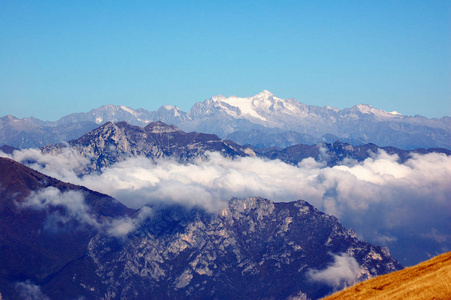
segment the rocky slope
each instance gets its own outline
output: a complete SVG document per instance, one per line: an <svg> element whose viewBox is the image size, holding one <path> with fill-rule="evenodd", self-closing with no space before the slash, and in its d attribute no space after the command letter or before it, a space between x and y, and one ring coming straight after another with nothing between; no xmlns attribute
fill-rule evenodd
<svg viewBox="0 0 451 300"><path fill-rule="evenodd" d="M218 213L208 212L196 207L164 206L144 207L134 213L110 197L48 177L8 159L0 158L0 250L0 293L6 299L30 298L35 299L211 299L249 298L258 299L282 298L315 299L351 283L401 269L399 263L389 255L388 249L372 245L356 238L352 230L345 229L336 218L322 213L304 201L276 203L260 198L230 199Z"/></svg>
<svg viewBox="0 0 451 300"><path fill-rule="evenodd" d="M98 171L115 163L130 157L144 156L155 159L160 158L171 158L181 162L185 162L205 156L206 151L213 151L218 152L227 157L246 156L246 148L240 146L230 141L222 140L218 137L214 135L194 132L186 133L180 130L175 125L167 125L161 122L153 122L144 127L134 126L124 122L113 123L109 122L84 135L78 139L70 141L69 145L81 155L90 159L87 172ZM44 147L43 152L56 152L61 150L65 145Z"/></svg>
<svg viewBox="0 0 451 300"><path fill-rule="evenodd" d="M172 299L197 299L201 298L216 299L244 298L251 299L283 299L291 297L317 298L345 285L397 270L402 267L389 254L388 250L358 240L352 230L346 230L335 217L325 215L304 201L285 203L275 203L261 198L231 199L227 207L217 215L211 215L197 209L187 210L181 207L163 208L147 221L123 243L100 234L90 241L89 254L97 266L96 273L106 286L107 296L113 298L137 298ZM331 280L322 280L314 276L333 266L339 256L350 263L337 267L344 269L330 272ZM350 271L353 275L347 276L342 274Z"/></svg>
<svg viewBox="0 0 451 300"><path fill-rule="evenodd" d="M86 257L86 249L89 242L98 232L100 224L115 218L121 218L131 215L133 212L111 197L43 175L12 160L0 157L0 291L5 299L21 299L17 286L40 285L49 285L54 290L66 291L72 293L81 289L80 280L91 281L97 279L89 273L83 273L85 268L89 269L92 262ZM69 276L74 276L72 285L68 286L60 279ZM77 278L74 273L81 274Z"/></svg>

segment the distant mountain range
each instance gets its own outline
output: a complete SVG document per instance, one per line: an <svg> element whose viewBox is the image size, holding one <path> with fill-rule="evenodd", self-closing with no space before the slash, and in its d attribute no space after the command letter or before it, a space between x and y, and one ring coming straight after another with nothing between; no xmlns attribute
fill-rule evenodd
<svg viewBox="0 0 451 300"><path fill-rule="evenodd" d="M303 104L294 99L279 99L266 90L256 95L248 98L216 96L202 102L195 103L189 112L184 112L177 107L165 105L154 111L135 109L120 105L106 105L85 113L75 113L64 117L55 122L46 122L33 118L18 119L12 116L0 117L0 144L6 144L17 148L38 147L78 138L85 133L109 121L114 122L125 121L132 125L145 126L152 122L160 121L176 125L185 132L195 131L215 134L224 139L228 139L242 145L248 144L259 148L272 147L284 148L298 144L307 144L311 145L321 142L331 143L337 140L355 145L373 143L382 146L391 146L403 149L428 148L444 148L451 149L451 116L438 119L430 119L419 116L404 116L396 112L387 112L362 104L342 110L331 107L321 107Z"/></svg>
<svg viewBox="0 0 451 300"><path fill-rule="evenodd" d="M179 129L174 125L168 125L162 122L152 122L143 128L122 121L115 123L108 122L89 132L78 139L72 140L65 144L50 145L42 148L43 153L56 153L69 146L74 150L90 160L86 170L82 170L81 173L101 172L101 170L132 157L144 156L153 159L170 158L182 163L205 157L207 152L218 152L226 157L236 157L255 156L272 159L278 159L287 163L296 165L304 159L310 157L329 166L333 166L343 163L345 159L358 161L362 161L381 150L391 155L396 154L402 163L414 153L426 154L434 152L451 155L451 150L439 148L404 150L393 147L382 147L372 144L356 146L338 141L334 143L321 143L314 145L306 145L300 144L283 149L279 148L260 148L249 146L242 146L228 140L223 140L213 134L209 134L193 132L187 133ZM10 153L12 148L4 146L0 149Z"/></svg>
<svg viewBox="0 0 451 300"><path fill-rule="evenodd" d="M109 196L51 178L9 159L0 158L0 295L5 299L218 299L242 298L263 299L273 298L286 299L316 299L346 285L401 269L401 265L389 255L388 249L372 245L358 239L353 231L345 229L335 217L322 213L303 200L286 203L277 203L261 198L230 199L226 207L218 213L207 212L198 207L188 208L175 205L145 206L138 210L131 210Z"/></svg>

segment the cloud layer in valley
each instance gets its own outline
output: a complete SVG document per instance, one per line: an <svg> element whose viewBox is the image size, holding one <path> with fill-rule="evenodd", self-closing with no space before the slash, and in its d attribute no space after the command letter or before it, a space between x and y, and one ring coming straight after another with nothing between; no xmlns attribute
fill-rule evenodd
<svg viewBox="0 0 451 300"><path fill-rule="evenodd" d="M360 273L360 268L358 263L356 259L352 257L345 253L338 255L332 254L334 261L326 269L322 270L316 270L310 269L307 274L310 280L325 283L339 290L354 283Z"/></svg>
<svg viewBox="0 0 451 300"><path fill-rule="evenodd" d="M72 191L62 192L58 189L54 187L47 187L36 192L34 191L23 200L25 201L15 204L21 209L48 210L48 216L44 226L44 230L56 231L75 221L79 224L80 228L88 226L97 231L105 232L109 235L119 238L123 238L136 229L141 222L152 215L152 209L146 206L141 208L134 218L126 217L115 218L115 219L106 218L101 221L91 211L85 200L83 191ZM61 211L55 209L63 209ZM76 226L75 230L79 229Z"/></svg>
<svg viewBox="0 0 451 300"><path fill-rule="evenodd" d="M15 151L10 157L24 163L45 174L113 196L129 207L138 208L150 203L178 203L190 206L198 205L215 212L225 206L227 198L236 197L260 196L276 201L306 200L324 212L337 216L346 226L354 228L361 237L378 244L390 246L391 250L411 245L421 247L418 243L425 243L428 252L449 250L451 246L450 234L451 220L451 158L443 154L414 155L402 165L396 155L389 155L382 151L360 163L351 160L334 167L329 167L308 157L296 166L286 164L278 160L267 160L254 157L231 159L225 158L217 153L210 153L207 160L198 160L188 164L180 164L171 160L159 160L155 163L149 159L141 157L131 158L104 170L102 174L94 174L77 177L77 171L83 168L87 161L68 148L58 155L41 154L38 150Z"/></svg>

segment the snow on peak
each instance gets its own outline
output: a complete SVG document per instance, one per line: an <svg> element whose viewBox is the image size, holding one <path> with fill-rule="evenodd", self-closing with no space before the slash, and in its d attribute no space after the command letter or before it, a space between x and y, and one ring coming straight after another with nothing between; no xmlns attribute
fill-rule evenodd
<svg viewBox="0 0 451 300"><path fill-rule="evenodd" d="M167 110L168 111L173 111L174 116L176 117L181 116L181 109L175 106L167 105L163 105L163 108Z"/></svg>
<svg viewBox="0 0 451 300"><path fill-rule="evenodd" d="M362 113L366 114L370 114L372 112L373 108L371 105L365 104L359 104L355 106L357 110L361 112Z"/></svg>
<svg viewBox="0 0 451 300"><path fill-rule="evenodd" d="M218 95L212 97L211 100L215 102L219 101L223 101L221 100L226 99L226 97L222 95L218 94Z"/></svg>
<svg viewBox="0 0 451 300"><path fill-rule="evenodd" d="M268 120L265 116L279 112L283 114L288 114L294 116L304 116L305 112L301 111L297 102L284 100L280 98L275 97L272 93L267 90L263 90L263 91L253 96L247 97L239 97L235 96L225 97L221 95L214 96L210 100L211 104L219 108L234 118L249 118L258 119L264 122L268 122Z"/></svg>
<svg viewBox="0 0 451 300"><path fill-rule="evenodd" d="M122 105L120 107L123 111L127 112L136 117L137 117L138 113L137 115L137 112L132 109Z"/></svg>
<svg viewBox="0 0 451 300"><path fill-rule="evenodd" d="M267 90L263 90L263 91L256 95L257 96L265 96L267 97L274 96L271 92Z"/></svg>
<svg viewBox="0 0 451 300"><path fill-rule="evenodd" d="M386 111L374 108L370 105L366 104L360 104L355 106L354 105L354 109L364 114L371 114L377 117L382 118L393 117L397 116L401 116L403 115L395 111L391 112L386 112Z"/></svg>
<svg viewBox="0 0 451 300"><path fill-rule="evenodd" d="M339 109L335 107L331 106L326 106L326 109L331 110L335 112L339 112Z"/></svg>
<svg viewBox="0 0 451 300"><path fill-rule="evenodd" d="M402 114L396 111L391 111L393 112L388 112L388 113L393 115L402 116Z"/></svg>
<svg viewBox="0 0 451 300"><path fill-rule="evenodd" d="M229 106L238 108L240 111L242 116L243 115L247 115L251 117L259 119L263 121L267 121L266 120L263 116L259 115L255 109L256 108L253 102L253 97L246 98L242 98L234 96L232 96L227 98L223 97L216 100L217 101L228 104ZM229 108L225 106L221 105L224 110L230 115L234 116L235 117L240 117L240 115L237 115L236 111L232 110Z"/></svg>

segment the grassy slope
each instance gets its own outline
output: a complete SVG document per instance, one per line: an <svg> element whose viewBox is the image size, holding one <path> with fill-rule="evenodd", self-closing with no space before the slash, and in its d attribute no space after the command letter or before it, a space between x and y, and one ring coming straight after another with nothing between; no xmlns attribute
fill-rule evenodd
<svg viewBox="0 0 451 300"><path fill-rule="evenodd" d="M326 298L327 300L338 299L388 299L451 299L451 252L448 252L412 267L386 275L380 276L358 284L347 289L332 295Z"/></svg>

